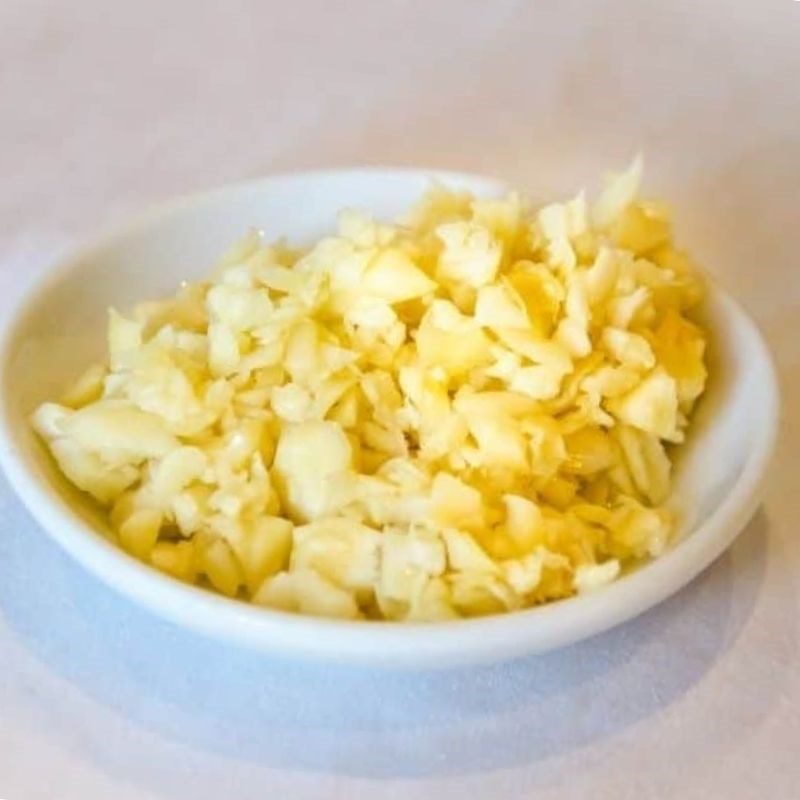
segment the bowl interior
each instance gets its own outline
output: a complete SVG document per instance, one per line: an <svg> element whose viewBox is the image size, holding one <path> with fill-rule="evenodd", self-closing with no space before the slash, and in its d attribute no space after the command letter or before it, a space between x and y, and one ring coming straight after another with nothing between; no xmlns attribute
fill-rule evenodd
<svg viewBox="0 0 800 800"><path fill-rule="evenodd" d="M112 305L124 310L136 302L172 293L181 281L203 277L220 254L250 227L262 228L269 237L286 236L291 243L303 243L332 231L337 211L344 206L363 208L384 219L404 212L435 177L448 185L466 188L481 196L499 194L501 185L489 180L437 173L368 170L280 177L219 191L177 203L145 217L68 261L32 294L7 331L0 396L4 412L0 429L4 458L26 482L24 497L33 510L38 496L54 501L60 513L79 519L101 538L109 533L102 513L62 478L28 424L29 413L41 402L57 396L66 383L105 351L106 308ZM734 493L751 456L768 435L775 404L772 368L757 332L736 305L713 286L704 313L712 332L709 389L698 410L687 445L680 450L671 502L681 514L681 540L676 550ZM562 602L554 607L583 602L581 598ZM533 615L551 610L535 608Z"/></svg>

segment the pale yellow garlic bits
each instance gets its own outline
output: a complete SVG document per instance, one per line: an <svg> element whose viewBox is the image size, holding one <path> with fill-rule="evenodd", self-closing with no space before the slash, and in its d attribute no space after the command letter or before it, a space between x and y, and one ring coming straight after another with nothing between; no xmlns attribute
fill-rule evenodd
<svg viewBox="0 0 800 800"><path fill-rule="evenodd" d="M705 333L689 318L703 293L690 259L672 246L670 221L663 205L638 199L641 165L639 160L610 182L592 207L583 195L535 210L515 193L503 200L483 200L435 186L403 220L387 225L354 210L340 213L338 233L301 252L265 243L255 232L236 245L206 282L185 286L172 299L140 305L130 316L109 313L107 365L91 365L58 402L41 405L32 421L66 477L105 508L121 548L175 578L276 609L345 618L431 621L514 610L602 587L638 561L661 554L669 543L673 520L662 506L670 491L670 448L683 441L693 407L706 386Z"/></svg>

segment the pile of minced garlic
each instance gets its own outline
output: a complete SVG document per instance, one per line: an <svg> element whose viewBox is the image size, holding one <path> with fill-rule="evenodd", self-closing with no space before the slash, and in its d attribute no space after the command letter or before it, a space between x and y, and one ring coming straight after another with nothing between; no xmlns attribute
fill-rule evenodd
<svg viewBox="0 0 800 800"><path fill-rule="evenodd" d="M173 577L271 608L331 617L426 621L509 611L595 589L615 579L623 567L664 552L674 524L663 506L670 484L669 446L682 442L690 414L706 383L704 332L686 317L703 293L689 258L673 246L665 206L637 199L642 164L638 158L625 173L611 178L593 207L583 197L533 210L519 194L491 201L435 186L403 220L387 225L357 211L342 211L336 234L300 251L269 243L253 232L228 253L208 281L183 286L172 299L139 305L129 317L110 310L107 364L91 366L57 403L44 403L32 422L67 478L105 507L121 548Z"/></svg>

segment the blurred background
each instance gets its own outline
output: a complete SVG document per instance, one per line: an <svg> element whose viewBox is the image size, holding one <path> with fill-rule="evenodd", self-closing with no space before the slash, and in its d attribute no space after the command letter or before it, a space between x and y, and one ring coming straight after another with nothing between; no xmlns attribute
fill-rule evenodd
<svg viewBox="0 0 800 800"><path fill-rule="evenodd" d="M674 0L668 3L628 0L297 0L278 2L1 0L0 5L0 309L9 307L17 290L66 248L155 201L277 171L364 164L429 166L496 174L544 198L595 185L605 169L623 167L638 149L646 155L646 190L669 199L676 210L678 238L742 300L764 329L780 368L786 413L776 468L764 511L733 550L694 586L642 619L598 640L525 666L444 677L383 680L340 672L284 671L177 632L136 610L87 578L38 533L4 487L0 500L0 796L8 800L187 797L197 800L230 794L232 774L238 797L422 797L606 797L623 798L796 796L799 706L795 468L800 398L798 236L800 218L800 3L793 0ZM173 674L163 654L175 651L203 666L191 677Z"/></svg>

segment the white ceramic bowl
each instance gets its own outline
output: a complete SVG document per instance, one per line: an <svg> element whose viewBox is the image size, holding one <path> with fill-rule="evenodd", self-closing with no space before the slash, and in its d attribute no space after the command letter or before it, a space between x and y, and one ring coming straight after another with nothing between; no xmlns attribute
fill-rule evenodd
<svg viewBox="0 0 800 800"><path fill-rule="evenodd" d="M105 521L59 474L28 426L28 415L39 402L51 398L88 363L102 354L107 306L127 307L139 300L171 293L181 280L202 277L218 255L251 225L300 243L330 231L338 208L354 205L387 217L403 211L435 179L487 196L503 190L499 183L475 176L424 171L384 169L309 173L268 178L181 200L150 213L64 261L21 300L17 314L3 322L0 384L0 459L11 484L45 531L99 579L165 618L220 639L287 655L396 667L425 668L495 661L550 649L596 634L635 616L680 589L725 550L755 511L776 432L779 399L771 360L759 333L739 307L719 289L712 288L706 315L713 332L710 385L680 460L672 501L683 513L682 537L667 554L596 593L529 610L494 617L426 625L332 621L265 610L174 581L132 559L108 540Z"/></svg>

